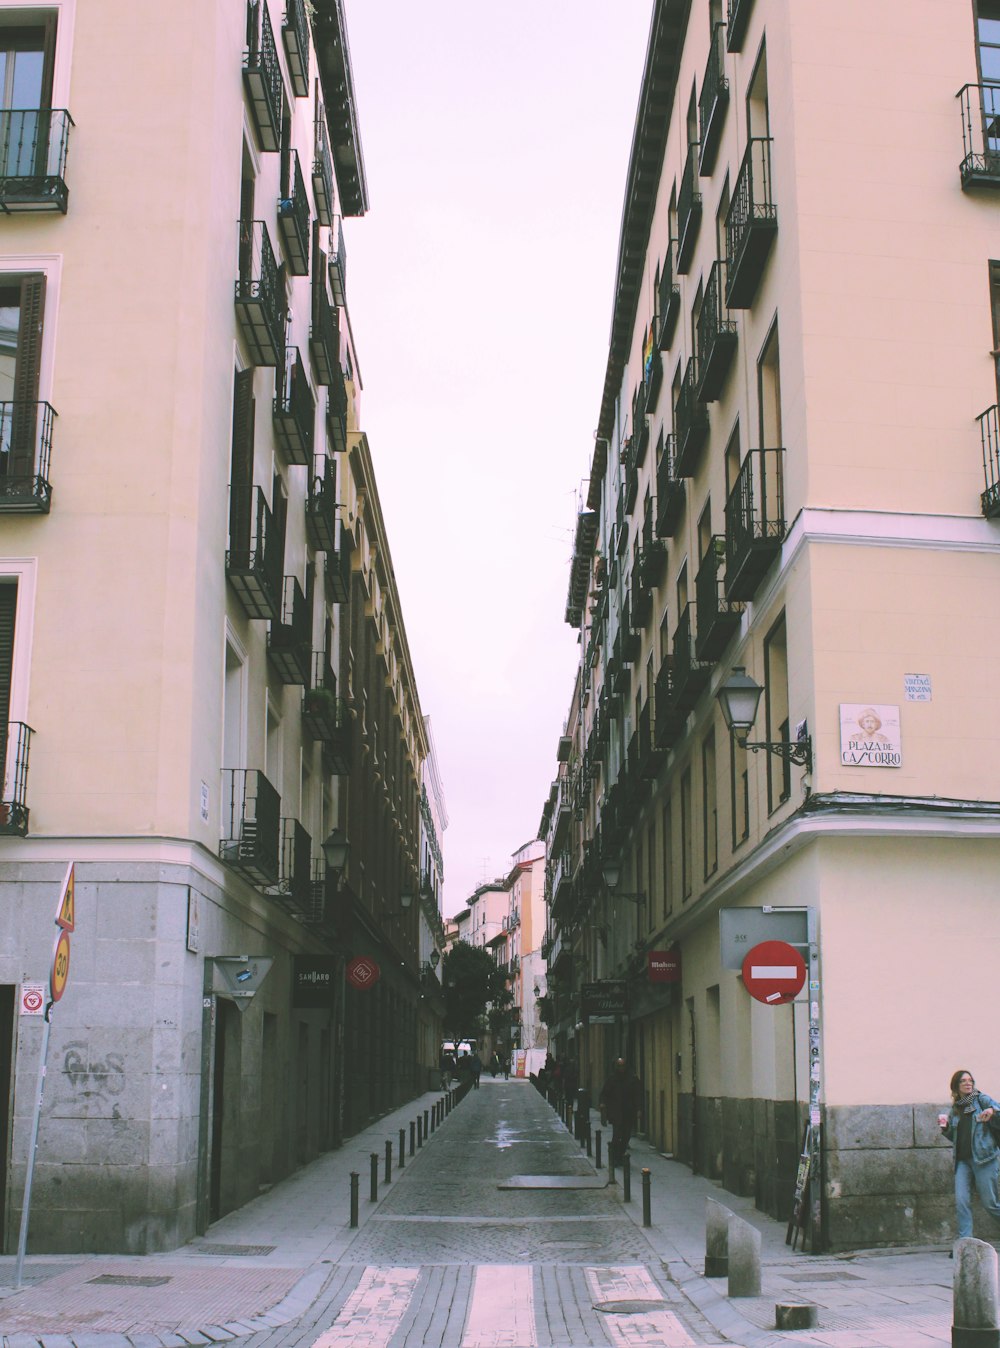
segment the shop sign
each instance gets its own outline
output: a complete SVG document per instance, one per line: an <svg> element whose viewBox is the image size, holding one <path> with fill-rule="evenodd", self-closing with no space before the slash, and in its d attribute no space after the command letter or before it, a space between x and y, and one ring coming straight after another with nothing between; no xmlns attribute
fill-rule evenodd
<svg viewBox="0 0 1000 1348"><path fill-rule="evenodd" d="M359 956L349 962L346 969L346 977L353 987L359 990L365 990L375 985L380 977L380 969L377 963L365 956Z"/></svg>
<svg viewBox="0 0 1000 1348"><path fill-rule="evenodd" d="M606 980L582 985L581 990L581 1009L585 1017L627 1015L628 1002L627 985L624 981L612 980Z"/></svg>
<svg viewBox="0 0 1000 1348"><path fill-rule="evenodd" d="M680 948L676 946L669 950L652 950L648 952L647 957L648 979L650 983L675 983L681 981L681 955Z"/></svg>
<svg viewBox="0 0 1000 1348"><path fill-rule="evenodd" d="M330 1009L333 1005L338 960L334 957L313 956L295 956L293 972L293 1009Z"/></svg>

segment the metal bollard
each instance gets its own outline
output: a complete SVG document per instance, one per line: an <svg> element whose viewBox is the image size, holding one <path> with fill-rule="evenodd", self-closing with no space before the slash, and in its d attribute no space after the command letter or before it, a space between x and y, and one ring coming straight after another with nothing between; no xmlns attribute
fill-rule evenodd
<svg viewBox="0 0 1000 1348"><path fill-rule="evenodd" d="M425 1111L425 1121L429 1116L429 1127L428 1136L434 1132L436 1127L436 1107L432 1106L428 1116L428 1111Z"/></svg>
<svg viewBox="0 0 1000 1348"><path fill-rule="evenodd" d="M374 1152L370 1154L370 1202L377 1202L378 1198L378 1170L379 1158L378 1153Z"/></svg>
<svg viewBox="0 0 1000 1348"><path fill-rule="evenodd" d="M426 1108L423 1112L423 1133L425 1141L429 1136L429 1112Z"/></svg>
<svg viewBox="0 0 1000 1348"><path fill-rule="evenodd" d="M452 1106L451 1095L450 1089L445 1096L445 1106L446 1114L450 1114Z"/></svg>
<svg viewBox="0 0 1000 1348"><path fill-rule="evenodd" d="M610 1141L607 1150L607 1165L608 1181L613 1184L617 1182L616 1175L615 1155Z"/></svg>
<svg viewBox="0 0 1000 1348"><path fill-rule="evenodd" d="M386 1139L384 1146L384 1181L387 1185L391 1182L392 1174L392 1154L393 1148L391 1139Z"/></svg>
<svg viewBox="0 0 1000 1348"><path fill-rule="evenodd" d="M405 1128L399 1128L399 1150L398 1165L401 1170L405 1165Z"/></svg>
<svg viewBox="0 0 1000 1348"><path fill-rule="evenodd" d="M410 1120L409 1127L409 1152L411 1159L415 1153L415 1122Z"/></svg>
<svg viewBox="0 0 1000 1348"><path fill-rule="evenodd" d="M649 1227L652 1225L651 1214L651 1171L647 1168L643 1168L641 1173L642 1187L643 1227Z"/></svg>
<svg viewBox="0 0 1000 1348"><path fill-rule="evenodd" d="M623 1174L623 1202L631 1202L631 1161L630 1156L626 1153L623 1162L622 1170Z"/></svg>
<svg viewBox="0 0 1000 1348"><path fill-rule="evenodd" d="M417 1144L418 1149L422 1148L424 1139L423 1132L423 1123L421 1117L418 1115L416 1122Z"/></svg>
<svg viewBox="0 0 1000 1348"><path fill-rule="evenodd" d="M602 1168L602 1129L595 1129L595 1166L598 1170Z"/></svg>
<svg viewBox="0 0 1000 1348"><path fill-rule="evenodd" d="M350 1172L350 1228L357 1228L359 1224L359 1172Z"/></svg>
<svg viewBox="0 0 1000 1348"><path fill-rule="evenodd" d="M589 1157L593 1155L592 1140L592 1131L588 1120L585 1127L585 1141L587 1156Z"/></svg>

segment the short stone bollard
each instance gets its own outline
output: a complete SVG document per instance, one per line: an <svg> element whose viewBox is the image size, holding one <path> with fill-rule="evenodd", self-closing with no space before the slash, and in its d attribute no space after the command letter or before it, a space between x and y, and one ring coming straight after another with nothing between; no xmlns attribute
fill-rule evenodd
<svg viewBox="0 0 1000 1348"><path fill-rule="evenodd" d="M998 1348L1000 1344L1000 1309L998 1305L998 1255L991 1245L971 1237L959 1239L954 1248L952 1348Z"/></svg>
<svg viewBox="0 0 1000 1348"><path fill-rule="evenodd" d="M818 1326L818 1309L816 1305L811 1303L777 1303L775 1307L775 1329L788 1331L812 1328Z"/></svg>
<svg viewBox="0 0 1000 1348"><path fill-rule="evenodd" d="M728 1275L729 1267L728 1242L729 1238L729 1223L732 1215L729 1209L712 1199L706 1199L706 1248L704 1272L705 1277L724 1277Z"/></svg>
<svg viewBox="0 0 1000 1348"><path fill-rule="evenodd" d="M744 1220L732 1215L730 1219L728 1243L728 1296L732 1298L745 1297L755 1297L761 1295L761 1233Z"/></svg>

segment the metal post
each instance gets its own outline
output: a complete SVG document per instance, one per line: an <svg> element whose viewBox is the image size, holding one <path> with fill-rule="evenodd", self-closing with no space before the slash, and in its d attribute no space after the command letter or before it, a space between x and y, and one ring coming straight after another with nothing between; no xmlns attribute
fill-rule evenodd
<svg viewBox="0 0 1000 1348"><path fill-rule="evenodd" d="M415 1128L416 1126L414 1121L410 1121L409 1126L409 1152L411 1159L415 1153Z"/></svg>
<svg viewBox="0 0 1000 1348"><path fill-rule="evenodd" d="M607 1151L607 1170L609 1183L616 1183L615 1156L611 1142L609 1143Z"/></svg>
<svg viewBox="0 0 1000 1348"><path fill-rule="evenodd" d="M359 1172L350 1172L350 1228L357 1228L359 1224Z"/></svg>
<svg viewBox="0 0 1000 1348"><path fill-rule="evenodd" d="M40 1117L46 1071L47 1057L51 1026L50 1015L53 1005L50 1001L46 1008L40 1055L40 1064L28 1151L27 1168L23 1198L17 1256L15 1285L19 1288L22 1284L23 1267L25 1255L30 1214L30 1205Z"/></svg>
<svg viewBox="0 0 1000 1348"><path fill-rule="evenodd" d="M426 1108L423 1113L423 1131L425 1140L429 1135L429 1112Z"/></svg>
<svg viewBox="0 0 1000 1348"><path fill-rule="evenodd" d="M631 1202L631 1163L630 1156L626 1153L623 1162L623 1201L627 1202Z"/></svg>
<svg viewBox="0 0 1000 1348"><path fill-rule="evenodd" d="M643 1168L641 1173L642 1179L642 1196L643 1218L643 1226L648 1227L652 1226L651 1211L651 1173L649 1168Z"/></svg>
<svg viewBox="0 0 1000 1348"><path fill-rule="evenodd" d="M370 1202L378 1202L378 1170L379 1158L378 1153L374 1152L370 1154Z"/></svg>
<svg viewBox="0 0 1000 1348"><path fill-rule="evenodd" d="M398 1165L401 1170L405 1165L405 1128L399 1128L399 1148Z"/></svg>
<svg viewBox="0 0 1000 1348"><path fill-rule="evenodd" d="M822 1183L821 1088L822 1084L820 1030L820 1004L819 957L817 915L815 908L809 907L807 911L807 932L809 943L808 976L809 1032L809 1133L810 1164L809 1175L810 1207L809 1233L810 1237L810 1253L820 1253L823 1248L822 1217Z"/></svg>
<svg viewBox="0 0 1000 1348"><path fill-rule="evenodd" d="M592 1133L589 1120L588 1118L585 1128L585 1140L586 1150L588 1157L592 1156Z"/></svg>
<svg viewBox="0 0 1000 1348"><path fill-rule="evenodd" d="M417 1145L418 1149L422 1148L424 1139L423 1134L423 1123L421 1117L418 1115L416 1122L417 1140Z"/></svg>
<svg viewBox="0 0 1000 1348"><path fill-rule="evenodd" d="M595 1129L595 1165L597 1169L602 1169L602 1129Z"/></svg>
<svg viewBox="0 0 1000 1348"><path fill-rule="evenodd" d="M437 1114L436 1105L431 1107L430 1114L430 1134L435 1131L437 1124Z"/></svg>
<svg viewBox="0 0 1000 1348"><path fill-rule="evenodd" d="M386 1139L384 1146L384 1182L388 1185L391 1181L392 1173L392 1153L393 1149L391 1139Z"/></svg>

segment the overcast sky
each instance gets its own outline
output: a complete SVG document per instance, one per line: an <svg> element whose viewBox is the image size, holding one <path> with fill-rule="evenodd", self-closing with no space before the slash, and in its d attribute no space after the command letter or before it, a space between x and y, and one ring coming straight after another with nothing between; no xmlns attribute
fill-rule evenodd
<svg viewBox="0 0 1000 1348"><path fill-rule="evenodd" d="M348 305L363 379L362 422L370 443L422 709L431 719L450 821L443 839L446 916L458 911L481 880L505 872L512 852L536 835L555 767L578 655L575 634L563 621L575 518L589 466L604 381L621 208L653 0L345 0L371 210L365 218L345 222Z"/></svg>

